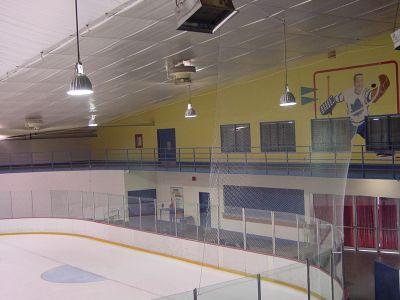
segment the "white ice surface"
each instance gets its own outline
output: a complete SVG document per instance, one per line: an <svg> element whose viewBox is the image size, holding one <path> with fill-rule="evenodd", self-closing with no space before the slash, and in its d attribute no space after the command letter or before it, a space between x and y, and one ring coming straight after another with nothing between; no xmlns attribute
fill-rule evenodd
<svg viewBox="0 0 400 300"><path fill-rule="evenodd" d="M89 300L114 299L151 299L192 290L199 285L199 281L201 270L200 266L173 259L121 247L79 237L48 235L16 235L16 236L0 236L0 299L10 299L14 300L25 299ZM51 283L42 279L41 274L49 269L66 264L105 277L106 281L89 283ZM230 284L230 294L226 294L227 289L211 289L198 299L254 299L256 288L253 281L244 279L240 284ZM305 299L305 294L289 288L271 283L263 282L262 290L264 299ZM202 281L201 285L206 286L236 279L241 277L230 273L208 268L203 268Z"/></svg>

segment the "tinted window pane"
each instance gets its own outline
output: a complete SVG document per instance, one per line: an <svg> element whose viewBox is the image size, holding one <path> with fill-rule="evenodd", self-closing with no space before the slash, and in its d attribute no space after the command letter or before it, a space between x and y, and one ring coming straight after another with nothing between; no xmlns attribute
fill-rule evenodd
<svg viewBox="0 0 400 300"><path fill-rule="evenodd" d="M311 126L312 128L312 143L313 151L333 152L334 151L347 151L351 149L352 128L351 124L348 118L337 118L333 119L318 119L312 120Z"/></svg>
<svg viewBox="0 0 400 300"><path fill-rule="evenodd" d="M222 125L221 128L221 147L223 152L232 152L234 148L235 144L235 129L234 125Z"/></svg>
<svg viewBox="0 0 400 300"><path fill-rule="evenodd" d="M352 129L350 121L347 117L342 119L331 119L332 134L332 142L333 142L332 146L333 150L339 151L343 151L350 150L351 146L351 139L352 135L351 130Z"/></svg>
<svg viewBox="0 0 400 300"><path fill-rule="evenodd" d="M328 119L316 119L311 121L312 139L312 145L313 151L331 151L331 131L330 120Z"/></svg>
<svg viewBox="0 0 400 300"><path fill-rule="evenodd" d="M385 116L381 117L371 117L367 119L367 150L372 151L380 150L389 149L389 135L388 128L389 130L388 118Z"/></svg>
<svg viewBox="0 0 400 300"><path fill-rule="evenodd" d="M261 150L265 152L288 151L296 151L295 134L295 125L294 121L283 121L279 122L260 123Z"/></svg>
<svg viewBox="0 0 400 300"><path fill-rule="evenodd" d="M250 128L250 124L234 124L230 125L220 125L221 139L221 148L222 152L250 152L251 150Z"/></svg>
<svg viewBox="0 0 400 300"><path fill-rule="evenodd" d="M236 151L239 152L250 152L251 147L250 136L250 125L248 124L239 124L235 126L235 141Z"/></svg>
<svg viewBox="0 0 400 300"><path fill-rule="evenodd" d="M395 115L397 116L391 116L390 119L390 138L394 149L399 150L400 150L400 115Z"/></svg>
<svg viewBox="0 0 400 300"><path fill-rule="evenodd" d="M280 122L279 125L279 141L281 148L282 151L296 151L295 142L295 125L294 121L291 121L287 122Z"/></svg>

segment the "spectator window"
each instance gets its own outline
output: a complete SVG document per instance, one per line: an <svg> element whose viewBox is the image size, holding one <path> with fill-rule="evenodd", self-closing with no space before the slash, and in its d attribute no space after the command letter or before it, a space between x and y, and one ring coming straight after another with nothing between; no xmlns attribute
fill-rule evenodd
<svg viewBox="0 0 400 300"><path fill-rule="evenodd" d="M367 117L366 122L366 143L368 152L369 151L396 150L400 150L400 115L386 115L384 116L371 116Z"/></svg>
<svg viewBox="0 0 400 300"><path fill-rule="evenodd" d="M251 152L250 124L240 124L222 125L220 126L221 140L221 148L222 152Z"/></svg>
<svg viewBox="0 0 400 300"><path fill-rule="evenodd" d="M327 119L315 119L311 120L312 142L312 147L313 151L329 152L340 151L349 151L351 148L352 130L352 126L350 122L349 118L331 118Z"/></svg>
<svg viewBox="0 0 400 300"><path fill-rule="evenodd" d="M280 121L278 122L264 122L260 123L260 131L261 151L264 152L287 152L285 151L296 152L295 121Z"/></svg>
<svg viewBox="0 0 400 300"><path fill-rule="evenodd" d="M245 208L251 210L270 211L274 211L299 214L304 215L304 190L294 189L284 189L276 188L256 187L244 186L224 185L223 187L224 205L225 213L241 216L242 213L241 208Z"/></svg>

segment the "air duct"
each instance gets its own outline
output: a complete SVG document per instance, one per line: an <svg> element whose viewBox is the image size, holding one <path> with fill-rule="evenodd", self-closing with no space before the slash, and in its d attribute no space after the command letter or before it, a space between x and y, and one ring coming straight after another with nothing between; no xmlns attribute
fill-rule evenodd
<svg viewBox="0 0 400 300"><path fill-rule="evenodd" d="M178 30L208 33L213 33L219 28L228 20L237 13L231 0L174 0L176 4L175 10L178 23Z"/></svg>

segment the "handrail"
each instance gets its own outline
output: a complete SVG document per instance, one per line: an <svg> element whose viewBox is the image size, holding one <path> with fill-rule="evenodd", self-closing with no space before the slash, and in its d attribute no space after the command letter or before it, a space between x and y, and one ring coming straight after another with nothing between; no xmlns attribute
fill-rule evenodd
<svg viewBox="0 0 400 300"><path fill-rule="evenodd" d="M66 152L75 153L92 152L116 151L142 151L149 150L153 151L155 149L158 151L173 151L173 149L177 153L178 149L183 150L203 149L210 151L222 150L225 147L213 146L199 146L195 147L187 147L165 148L156 147L136 148L103 148L99 149L77 150L67 150L41 151L37 151L5 152L0 152L0 155L18 154L45 153L68 153ZM240 151L244 153L246 152L248 153L253 152L253 148L256 152L265 153L274 153L299 152L296 150L304 148L308 150L307 153L311 152L316 153L333 153L337 152L348 153L362 153L355 151L351 151L351 148L355 149L360 148L383 147L391 148L396 151L400 151L400 144L374 143L369 143L368 145L364 145L358 144L349 146L349 150L341 150L336 149L323 151L317 150L313 150L312 146L306 145L299 145L295 146L291 145L282 145L276 146L277 149L281 149L286 147L291 149L295 148L294 152L293 150L272 151L262 151L262 146L256 146L246 147L252 150L250 151ZM380 150L368 150L370 151L363 150L366 152L374 153ZM275 146L269 146L268 149L273 149ZM324 146L330 146L327 144L317 144ZM339 145L338 148L343 147ZM230 152L235 153L234 150Z"/></svg>
<svg viewBox="0 0 400 300"><path fill-rule="evenodd" d="M261 151L261 147L251 147L249 152L224 152L222 147L186 147L169 149L165 148L144 148L140 149L126 148L119 148L61 151L52 151L0 153L0 172L29 170L34 171L46 170L71 169L111 168L118 169L130 169L186 171L201 172L210 171L215 166L227 168L231 168L232 173L244 170L250 174L310 176L329 177L346 177L349 170L349 177L362 178L399 179L400 175L400 157L395 150L399 148L377 152L369 151L367 146L361 145L353 146L352 152L329 149L325 152L315 151L309 146L298 146L292 151Z"/></svg>

